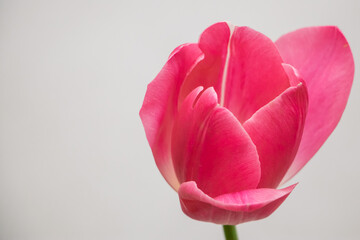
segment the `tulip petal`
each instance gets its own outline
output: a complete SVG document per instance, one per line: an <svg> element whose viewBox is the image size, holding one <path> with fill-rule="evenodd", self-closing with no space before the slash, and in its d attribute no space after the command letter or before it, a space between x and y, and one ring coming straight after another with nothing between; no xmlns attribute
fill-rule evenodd
<svg viewBox="0 0 360 240"><path fill-rule="evenodd" d="M247 132L256 146L261 164L261 179L258 188L276 188L279 184L292 163L296 154L302 135L307 109L308 101L307 90L304 84L300 82L298 85L289 88L279 96L256 112L252 117L243 124L244 128ZM294 72L291 77L295 77Z"/></svg>
<svg viewBox="0 0 360 240"><path fill-rule="evenodd" d="M221 82L225 66L226 59L227 57L228 45L231 33L228 23L224 22L220 22L210 26L201 34L198 45L204 54L204 58L197 64L191 72L186 78L180 92L180 102L182 102L189 93L194 89L199 86L203 86L205 89L209 87L213 87L219 96L221 92Z"/></svg>
<svg viewBox="0 0 360 240"><path fill-rule="evenodd" d="M293 177L314 155L332 132L338 123L345 108L349 95L354 75L354 63L352 54L347 41L338 28L334 26L326 26L322 27L313 27L305 28L286 34L275 42L284 61L295 67L303 77L308 89L309 95L309 106L302 139L297 155L292 165L286 175L283 181L284 182Z"/></svg>
<svg viewBox="0 0 360 240"><path fill-rule="evenodd" d="M277 209L292 191L296 185L295 184L283 189L269 189L265 188L259 189L253 189L221 195L215 198L211 197L200 189L195 182L186 182L181 184L178 192L181 205L183 212L190 217L196 220L217 223L215 224L231 225L235 225L246 222L261 219L267 217Z"/></svg>
<svg viewBox="0 0 360 240"><path fill-rule="evenodd" d="M161 71L156 77L148 86L143 104L140 112L140 116L145 129L147 139L151 148L157 165L161 173L169 184L177 191L179 184L174 171L171 156L171 134L174 118L177 112L178 98L180 87L185 77L202 54L202 53L196 44L186 44L179 47L171 54L169 59Z"/></svg>
<svg viewBox="0 0 360 240"><path fill-rule="evenodd" d="M221 90L226 94L222 98L223 106L227 107L239 120L242 123L251 117L253 113L276 97L290 86L288 78L282 66L282 59L274 43L266 36L248 27L236 27L231 39L230 48L230 55L226 80L226 89Z"/></svg>
<svg viewBox="0 0 360 240"><path fill-rule="evenodd" d="M202 90L197 88L186 98L181 107L178 115L175 121L172 140L172 156L174 163L174 168L180 183L188 181L196 181L199 187L208 194L213 197L221 194L240 191L245 189L254 188L258 185L261 173L258 157L255 146L241 125L231 112L217 104L217 96L215 91L212 87L207 89L199 96L196 95Z"/></svg>

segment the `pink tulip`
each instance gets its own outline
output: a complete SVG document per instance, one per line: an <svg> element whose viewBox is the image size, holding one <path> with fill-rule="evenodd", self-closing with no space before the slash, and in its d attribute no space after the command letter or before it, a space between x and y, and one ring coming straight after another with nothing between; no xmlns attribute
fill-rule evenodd
<svg viewBox="0 0 360 240"><path fill-rule="evenodd" d="M354 62L348 42L337 27L331 26L304 28L284 35L274 43L266 36L248 27L234 27L222 22L211 26L203 32L198 43L181 45L174 50L162 70L148 86L145 98L140 113L144 128L158 168L165 179L178 193L183 212L193 219L221 224L232 225L267 217L280 206L294 188L295 184L280 190L276 187L292 178L318 150L337 125L346 105L354 75Z"/></svg>

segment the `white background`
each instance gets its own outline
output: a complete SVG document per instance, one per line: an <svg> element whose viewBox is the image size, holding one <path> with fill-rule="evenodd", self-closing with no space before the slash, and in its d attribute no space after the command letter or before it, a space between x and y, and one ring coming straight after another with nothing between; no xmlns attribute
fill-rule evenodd
<svg viewBox="0 0 360 240"><path fill-rule="evenodd" d="M274 239L328 239L359 239L360 233L360 170L360 106L359 58L360 54L360 0L244 1L141 1L32 1L0 0L0 240L67 240L84 239L88 240L149 239L223 239L221 226L192 220L182 213L177 195L166 183L157 170L138 115L147 85L158 73L172 50L181 43L197 41L200 34L206 27L218 21L229 21L236 25L246 25L264 33L274 40L284 33L301 27L317 25L338 25L348 39L355 58L356 74L349 101L341 122L323 147L297 177L290 182L301 182L280 208L267 219L237 226L240 238L245 240Z"/></svg>

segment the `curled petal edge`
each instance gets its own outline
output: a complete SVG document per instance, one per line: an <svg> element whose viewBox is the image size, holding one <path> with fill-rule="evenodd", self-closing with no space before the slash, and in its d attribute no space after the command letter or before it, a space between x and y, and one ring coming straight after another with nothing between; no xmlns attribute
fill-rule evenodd
<svg viewBox="0 0 360 240"><path fill-rule="evenodd" d="M265 218L272 214L282 203L288 196L297 184L281 189L271 189L267 188L246 190L239 192L221 195L214 198L212 198L198 188L196 183L193 181L182 183L178 192L182 210L188 216L196 220L225 225L235 225L246 222Z"/></svg>

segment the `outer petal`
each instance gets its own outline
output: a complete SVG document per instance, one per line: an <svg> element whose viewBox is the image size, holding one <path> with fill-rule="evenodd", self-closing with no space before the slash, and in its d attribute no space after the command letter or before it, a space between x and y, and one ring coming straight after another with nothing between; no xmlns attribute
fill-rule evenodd
<svg viewBox="0 0 360 240"><path fill-rule="evenodd" d="M347 41L338 28L333 26L327 26L325 27L315 27L305 28L286 34L276 41L276 44L284 61L295 67L303 77L307 85L309 93L309 106L303 136L298 153L284 180L285 181L294 176L310 159L319 149L337 125L340 119L346 105L350 91L354 75L354 66L353 57Z"/></svg>
<svg viewBox="0 0 360 240"><path fill-rule="evenodd" d="M231 40L229 48L230 52L227 75L223 83L223 93L221 102L242 122L246 121L253 113L276 97L290 86L288 78L282 66L282 60L276 47L272 41L264 35L248 27L235 27Z"/></svg>
<svg viewBox="0 0 360 240"><path fill-rule="evenodd" d="M196 89L190 93L183 103L174 125L172 141L172 154L175 170L180 183L188 181L195 181L201 189L211 196L214 197L225 193L234 192L256 187L260 179L260 165L255 147L250 138L236 118L225 108L218 106L216 93L213 88L209 88L202 93L200 97L196 95L200 89Z"/></svg>
<svg viewBox="0 0 360 240"><path fill-rule="evenodd" d="M187 182L180 185L179 192L178 192L182 209L185 214L194 219L203 221L226 225L235 225L246 222L265 218L275 211L287 197L294 188L296 184L283 189L256 189L246 190L239 192L226 194L213 198L210 197L197 187L196 182Z"/></svg>
<svg viewBox="0 0 360 240"><path fill-rule="evenodd" d="M177 191L179 184L174 171L171 156L171 148L170 146L171 134L174 118L177 112L178 104L178 98L180 87L185 77L202 54L200 50L196 44L185 44L176 49L171 55L168 61L160 72L156 77L148 86L143 105L140 111L140 116L145 129L146 135L154 156L157 165L161 173L169 184Z"/></svg>
<svg viewBox="0 0 360 240"><path fill-rule="evenodd" d="M289 168L295 157L301 139L307 110L308 99L306 86L301 82L296 86L289 88L279 96L256 112L251 118L244 123L244 128L247 132L256 146L261 164L261 179L258 188L276 188Z"/></svg>

